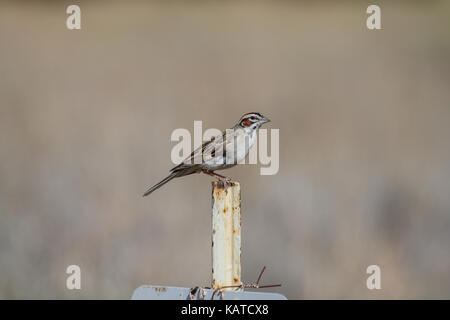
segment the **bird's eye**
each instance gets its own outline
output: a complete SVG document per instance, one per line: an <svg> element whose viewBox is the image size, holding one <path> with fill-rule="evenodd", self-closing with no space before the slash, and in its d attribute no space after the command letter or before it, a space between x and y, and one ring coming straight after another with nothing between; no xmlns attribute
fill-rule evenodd
<svg viewBox="0 0 450 320"><path fill-rule="evenodd" d="M256 117L252 116L253 117L250 117L251 122L252 121L256 121L257 120Z"/></svg>

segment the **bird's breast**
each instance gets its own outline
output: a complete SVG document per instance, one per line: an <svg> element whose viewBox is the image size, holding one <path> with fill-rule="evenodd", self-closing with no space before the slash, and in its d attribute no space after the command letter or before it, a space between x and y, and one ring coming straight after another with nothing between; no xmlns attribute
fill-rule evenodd
<svg viewBox="0 0 450 320"><path fill-rule="evenodd" d="M237 134L234 140L234 143L230 143L226 145L225 152L217 152L214 157L208 159L204 162L204 166L214 170L219 168L232 166L242 162L244 160L255 141L256 136L256 132L252 132L252 134Z"/></svg>

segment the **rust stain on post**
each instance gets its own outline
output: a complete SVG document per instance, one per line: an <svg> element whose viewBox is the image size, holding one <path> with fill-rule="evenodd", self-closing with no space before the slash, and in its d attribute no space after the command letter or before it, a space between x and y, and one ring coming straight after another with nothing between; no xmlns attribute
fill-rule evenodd
<svg viewBox="0 0 450 320"><path fill-rule="evenodd" d="M226 286L241 285L241 208L240 187L239 183L235 182L225 187L223 183L217 181L212 183L212 258L213 274L212 285L213 289L218 289ZM237 290L234 288L227 288L226 290Z"/></svg>

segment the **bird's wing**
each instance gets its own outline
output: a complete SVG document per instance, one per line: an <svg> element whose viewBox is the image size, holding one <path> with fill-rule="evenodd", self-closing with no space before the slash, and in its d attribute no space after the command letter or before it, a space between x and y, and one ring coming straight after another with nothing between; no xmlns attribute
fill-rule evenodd
<svg viewBox="0 0 450 320"><path fill-rule="evenodd" d="M170 170L173 171L177 171L194 165L203 163L203 154L207 153L207 152L211 153L215 150L216 146L220 146L223 142L224 136L225 136L225 132L218 136L213 137L208 141L204 142L201 147L199 147L192 152L189 157L187 157L184 161Z"/></svg>
<svg viewBox="0 0 450 320"><path fill-rule="evenodd" d="M225 164L225 162L235 158L237 147L245 135L242 129L237 129L233 128L229 134L225 134L228 132L224 132L220 138L215 140L214 142L206 146L205 150L203 150L203 157L205 161L210 162L209 160L213 160L214 163L221 163ZM231 158L227 159L229 155Z"/></svg>
<svg viewBox="0 0 450 320"><path fill-rule="evenodd" d="M208 141L202 144L202 146L194 150L189 157L188 157L181 163L175 167L170 170L172 171L176 171L184 169L192 166L196 164L201 164L205 162L204 159L213 158L217 156L223 156L223 159L226 159L227 151L230 152L235 148L236 141L234 141L235 135L236 137L236 132L227 135L225 130L221 135L213 137Z"/></svg>

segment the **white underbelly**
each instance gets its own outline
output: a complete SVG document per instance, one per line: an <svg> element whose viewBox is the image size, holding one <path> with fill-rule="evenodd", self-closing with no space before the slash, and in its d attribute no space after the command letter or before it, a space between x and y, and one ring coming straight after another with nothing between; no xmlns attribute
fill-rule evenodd
<svg viewBox="0 0 450 320"><path fill-rule="evenodd" d="M212 170L219 169L222 167L226 167L233 166L240 163L244 160L255 141L256 136L256 132L253 132L253 134L249 136L247 135L239 135L234 144L228 144L226 150L225 157L219 153L215 155L215 157L208 159L204 162L204 165Z"/></svg>

